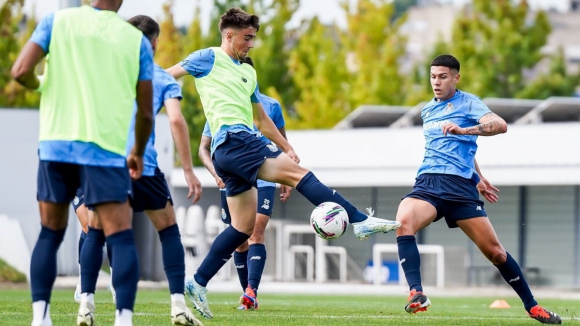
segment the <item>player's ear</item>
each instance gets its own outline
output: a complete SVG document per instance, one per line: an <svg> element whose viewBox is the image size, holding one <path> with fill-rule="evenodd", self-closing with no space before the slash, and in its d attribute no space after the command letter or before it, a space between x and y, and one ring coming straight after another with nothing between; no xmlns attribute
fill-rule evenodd
<svg viewBox="0 0 580 326"><path fill-rule="evenodd" d="M455 83L458 83L460 79L460 75L461 74L457 73L454 78L455 79Z"/></svg>

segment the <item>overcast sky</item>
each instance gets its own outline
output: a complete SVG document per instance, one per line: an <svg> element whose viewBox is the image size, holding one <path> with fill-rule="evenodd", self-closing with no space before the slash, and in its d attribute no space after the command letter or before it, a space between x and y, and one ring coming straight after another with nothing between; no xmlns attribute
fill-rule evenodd
<svg viewBox="0 0 580 326"><path fill-rule="evenodd" d="M345 26L345 19L344 14L339 5L339 0L301 0L301 5L293 20L290 24L295 26L298 22L304 18L316 15L320 18L322 22L329 23L335 20L340 26ZM156 19L160 18L162 11L162 4L167 0L125 0L119 14L126 19L138 14L143 14L148 15ZM196 6L201 6L202 12L202 17L209 17L209 14L213 0L174 0L174 15L177 25L187 25L190 21ZM62 0L25 0L25 4L26 10L30 11L34 6L38 18L58 9ZM548 9L552 8L564 11L568 6L570 0L527 0L535 8L539 8ZM450 2L460 5L470 0L441 0L441 2Z"/></svg>

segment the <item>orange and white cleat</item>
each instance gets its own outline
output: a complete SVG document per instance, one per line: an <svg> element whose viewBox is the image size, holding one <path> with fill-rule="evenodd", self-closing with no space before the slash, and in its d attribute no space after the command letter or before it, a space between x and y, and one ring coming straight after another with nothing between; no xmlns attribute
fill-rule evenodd
<svg viewBox="0 0 580 326"><path fill-rule="evenodd" d="M419 292L413 289L409 295L408 301L404 309L409 313L415 313L420 312L427 311L427 309L431 304L430 300L422 293L424 292Z"/></svg>
<svg viewBox="0 0 580 326"><path fill-rule="evenodd" d="M244 294L240 297L240 302L241 306L237 309L242 310L253 310L258 309L258 301L254 291L249 284ZM241 307L245 307L245 309L241 309Z"/></svg>
<svg viewBox="0 0 580 326"><path fill-rule="evenodd" d="M544 324L562 324L562 319L557 314L546 309L538 305L537 305L532 308L528 314L530 317Z"/></svg>

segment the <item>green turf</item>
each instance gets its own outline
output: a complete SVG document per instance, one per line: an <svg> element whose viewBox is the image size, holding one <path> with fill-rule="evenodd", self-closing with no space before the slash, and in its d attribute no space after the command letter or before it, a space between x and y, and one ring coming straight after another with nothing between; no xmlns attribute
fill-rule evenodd
<svg viewBox="0 0 580 326"><path fill-rule="evenodd" d="M520 301L516 298L506 299L512 308L499 310L487 308L494 299L486 298L458 298L430 297L433 305L428 312L410 316L403 309L406 297L322 295L304 295L260 294L260 309L256 311L236 311L238 294L209 293L210 306L214 315L212 320L201 319L205 325L240 325L263 326L354 325L511 325L541 325L526 316ZM170 325L169 312L169 300L167 291L151 291L141 290L138 295L134 325ZM0 325L30 325L31 317L30 296L27 290L0 290ZM58 290L53 293L51 312L54 325L74 325L78 305L72 300L73 290ZM564 325L580 325L580 301L550 300L540 300L544 306L559 313L564 319ZM114 306L108 291L99 291L96 296L97 305L96 318L97 325L112 325L114 321Z"/></svg>

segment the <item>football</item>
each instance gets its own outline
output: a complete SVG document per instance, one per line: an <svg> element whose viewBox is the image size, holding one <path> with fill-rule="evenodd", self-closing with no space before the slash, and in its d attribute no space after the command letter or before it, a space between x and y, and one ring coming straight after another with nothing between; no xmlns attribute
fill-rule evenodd
<svg viewBox="0 0 580 326"><path fill-rule="evenodd" d="M332 202L324 202L317 206L313 211L311 215L310 222L316 234L320 237L327 240L338 238L344 234L348 226L348 215L344 208L339 204Z"/></svg>

